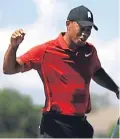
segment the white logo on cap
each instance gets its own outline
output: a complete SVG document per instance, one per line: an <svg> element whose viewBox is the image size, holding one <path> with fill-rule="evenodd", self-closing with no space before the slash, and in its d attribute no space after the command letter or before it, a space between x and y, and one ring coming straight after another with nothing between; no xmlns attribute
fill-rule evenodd
<svg viewBox="0 0 120 139"><path fill-rule="evenodd" d="M91 18L91 14L88 10L88 18Z"/></svg>

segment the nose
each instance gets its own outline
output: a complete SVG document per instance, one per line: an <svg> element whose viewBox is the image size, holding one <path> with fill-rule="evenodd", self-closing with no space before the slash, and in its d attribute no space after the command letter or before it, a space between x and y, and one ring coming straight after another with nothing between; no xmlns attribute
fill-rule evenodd
<svg viewBox="0 0 120 139"><path fill-rule="evenodd" d="M82 33L83 37L85 34L83 31Z"/></svg>
<svg viewBox="0 0 120 139"><path fill-rule="evenodd" d="M85 37L87 36L87 33L83 32L82 31L82 36Z"/></svg>
<svg viewBox="0 0 120 139"><path fill-rule="evenodd" d="M87 36L91 34L91 28L89 29L90 28L85 28L80 31L82 32L83 36Z"/></svg>

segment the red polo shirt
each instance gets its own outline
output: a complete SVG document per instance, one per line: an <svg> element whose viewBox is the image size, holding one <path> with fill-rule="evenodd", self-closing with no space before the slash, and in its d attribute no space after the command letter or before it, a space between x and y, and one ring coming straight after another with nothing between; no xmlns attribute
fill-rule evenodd
<svg viewBox="0 0 120 139"><path fill-rule="evenodd" d="M82 115L90 111L91 110L91 106L89 90L90 81L95 71L101 67L100 61L99 61L96 50L94 46L88 43L83 47L79 47L79 49L75 52L71 51L68 47L66 43L63 38L63 34L61 33L58 37L57 39L50 41L40 45L34 47L27 52L21 56L19 58L25 63L25 67L23 71L21 72L29 71L27 70L33 69L37 70L37 71L41 78L43 82L46 99L45 105L43 109L41 110L44 112L52 110L54 110L61 113L61 114L70 115Z"/></svg>

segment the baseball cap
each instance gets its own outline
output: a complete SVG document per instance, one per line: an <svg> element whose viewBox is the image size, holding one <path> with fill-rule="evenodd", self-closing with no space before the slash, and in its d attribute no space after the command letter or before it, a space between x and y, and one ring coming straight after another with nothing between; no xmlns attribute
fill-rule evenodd
<svg viewBox="0 0 120 139"><path fill-rule="evenodd" d="M98 30L98 28L94 23L93 15L91 11L86 7L82 5L82 6L77 7L71 10L68 15L67 20L74 21L76 21L79 25L84 27L87 26L93 26L95 30Z"/></svg>

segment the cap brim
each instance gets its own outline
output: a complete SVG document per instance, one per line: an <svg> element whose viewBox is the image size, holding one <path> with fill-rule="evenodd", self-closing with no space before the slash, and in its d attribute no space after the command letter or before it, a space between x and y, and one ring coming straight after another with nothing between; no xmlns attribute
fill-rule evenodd
<svg viewBox="0 0 120 139"><path fill-rule="evenodd" d="M93 26L95 30L98 30L98 27L93 23L89 21L77 21L77 22L79 25L84 27L89 26Z"/></svg>

